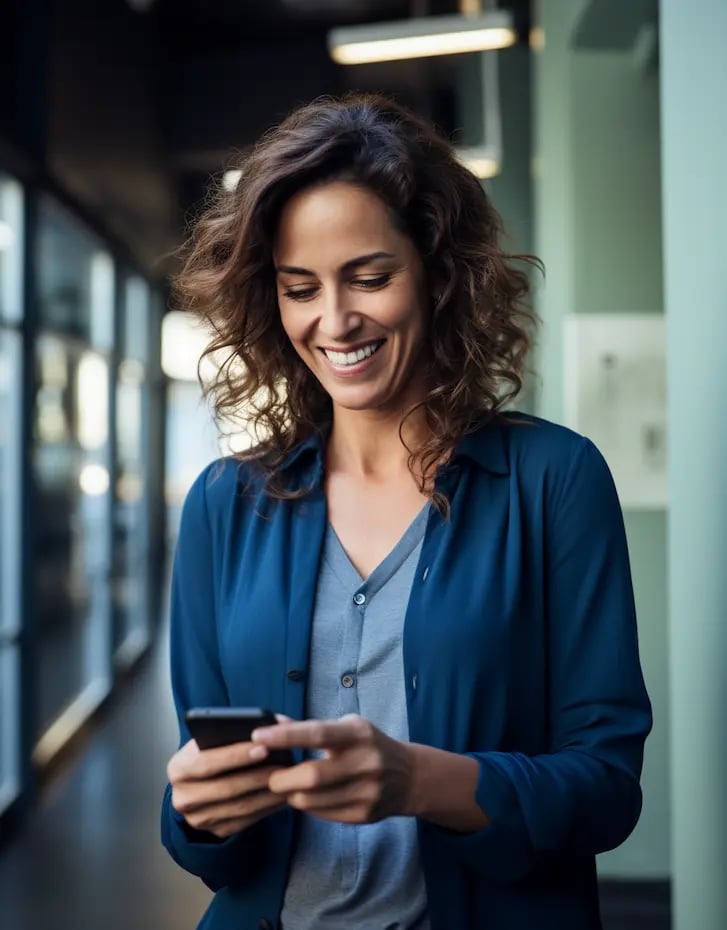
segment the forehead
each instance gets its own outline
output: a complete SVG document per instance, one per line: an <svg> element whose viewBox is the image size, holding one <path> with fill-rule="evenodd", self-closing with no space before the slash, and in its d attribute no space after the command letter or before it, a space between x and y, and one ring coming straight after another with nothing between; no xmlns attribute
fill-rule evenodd
<svg viewBox="0 0 727 930"><path fill-rule="evenodd" d="M388 207L373 191L347 183L337 181L300 191L287 201L282 211L276 232L274 250L276 262L304 264L303 258L308 255L308 267L313 267L313 261L340 256L345 260L353 255L381 250L397 252L413 248L413 243L394 226Z"/></svg>

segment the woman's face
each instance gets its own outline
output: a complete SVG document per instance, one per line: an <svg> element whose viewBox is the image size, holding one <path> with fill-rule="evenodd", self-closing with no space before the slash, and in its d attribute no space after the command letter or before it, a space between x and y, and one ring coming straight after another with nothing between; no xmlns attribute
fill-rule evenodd
<svg viewBox="0 0 727 930"><path fill-rule="evenodd" d="M274 247L278 299L282 325L296 351L330 396L335 407L357 410L399 411L416 402L423 393L423 352L426 319L432 298L427 290L422 262L412 241L392 224L387 207L373 192L338 180L299 192L288 201L282 212Z"/></svg>

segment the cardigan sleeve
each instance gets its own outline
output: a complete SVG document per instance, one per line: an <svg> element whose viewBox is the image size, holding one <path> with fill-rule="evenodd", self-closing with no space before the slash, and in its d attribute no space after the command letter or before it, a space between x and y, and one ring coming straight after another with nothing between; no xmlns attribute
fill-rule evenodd
<svg viewBox="0 0 727 930"><path fill-rule="evenodd" d="M185 710L194 706L225 706L230 704L219 661L216 625L216 570L214 541L207 509L207 482L226 479L216 474L219 462L205 469L192 486L184 503L175 553L172 577L170 618L170 648L172 688L180 733L180 748L191 738L184 719ZM200 877L213 891L227 885L242 885L250 876L253 860L259 861L259 845L263 838L260 822L246 831L223 840L191 828L171 804L171 788L167 784L162 805L162 841L174 860L184 869Z"/></svg>
<svg viewBox="0 0 727 930"><path fill-rule="evenodd" d="M644 742L651 728L651 709L640 668L635 612L625 531L616 489L605 461L592 443L581 437L570 468L546 508L545 601L547 656L547 693L550 742L548 753L532 756L517 752L470 753L480 765L476 799L491 820L485 829L464 835L447 832L439 837L467 866L498 880L518 880L538 870L559 854L591 856L620 845L634 829L641 811L640 777Z"/></svg>

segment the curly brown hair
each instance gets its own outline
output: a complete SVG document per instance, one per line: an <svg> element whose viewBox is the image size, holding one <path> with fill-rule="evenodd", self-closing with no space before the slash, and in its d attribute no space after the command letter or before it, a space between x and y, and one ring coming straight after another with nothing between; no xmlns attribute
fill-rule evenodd
<svg viewBox="0 0 727 930"><path fill-rule="evenodd" d="M290 344L280 321L272 253L278 219L286 201L301 189L339 179L373 190L389 208L393 222L415 243L431 281L442 282L441 295L430 315L428 339L431 355L427 396L402 419L422 407L429 437L410 453L409 466L421 489L438 501L427 478L463 436L494 417L520 390L535 317L527 303L529 280L525 269L516 267L517 261L543 268L534 256L505 253L501 247L502 222L478 179L457 160L453 147L430 124L385 97L352 93L341 99L321 98L296 110L263 137L240 162L241 177L233 191L218 187L198 219L184 248L185 264L173 283L177 302L204 318L216 334L204 353L223 357L215 380L203 387L212 398L218 422L242 416L258 441L238 457L256 461L265 474L268 493L286 499L306 492L287 487L281 467L295 445L331 425L331 399Z"/></svg>

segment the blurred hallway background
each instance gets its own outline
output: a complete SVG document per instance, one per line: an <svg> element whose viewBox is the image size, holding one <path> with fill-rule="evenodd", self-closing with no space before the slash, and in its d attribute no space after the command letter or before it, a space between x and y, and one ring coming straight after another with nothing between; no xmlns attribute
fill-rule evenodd
<svg viewBox="0 0 727 930"><path fill-rule="evenodd" d="M727 925L727 736L724 725L727 594L727 436L720 427L727 390L727 288L724 279L727 54L727 2L718 0L180 0L6 0L0 11L0 921L1 930L194 927L208 895L202 885L176 868L158 843L158 811L166 762L177 741L167 677L165 632L167 571L181 501L206 462L246 441L244 436L217 437L195 378L204 335L168 304L168 282L185 226L211 184L234 183L234 157L295 105L317 95L354 89L383 91L438 123L480 177L504 218L513 252L535 252L546 264L546 282L536 282L536 308L543 322L531 378L517 406L585 432L600 446L613 470L625 515L637 603L642 660L656 720L645 754L643 817L628 843L599 859L605 930L723 930ZM502 16L512 29L513 44L501 50L351 65L334 62L328 39L336 29L384 36L411 18Z"/></svg>
<svg viewBox="0 0 727 930"><path fill-rule="evenodd" d="M157 930L195 926L210 896L203 884L180 872L158 841L159 799L164 787L166 762L176 747L175 720L169 694L163 637L141 664L131 684L119 696L112 709L94 724L93 735L83 750L59 770L0 860L0 897L3 927L19 930L81 930L102 927L106 930Z"/></svg>

